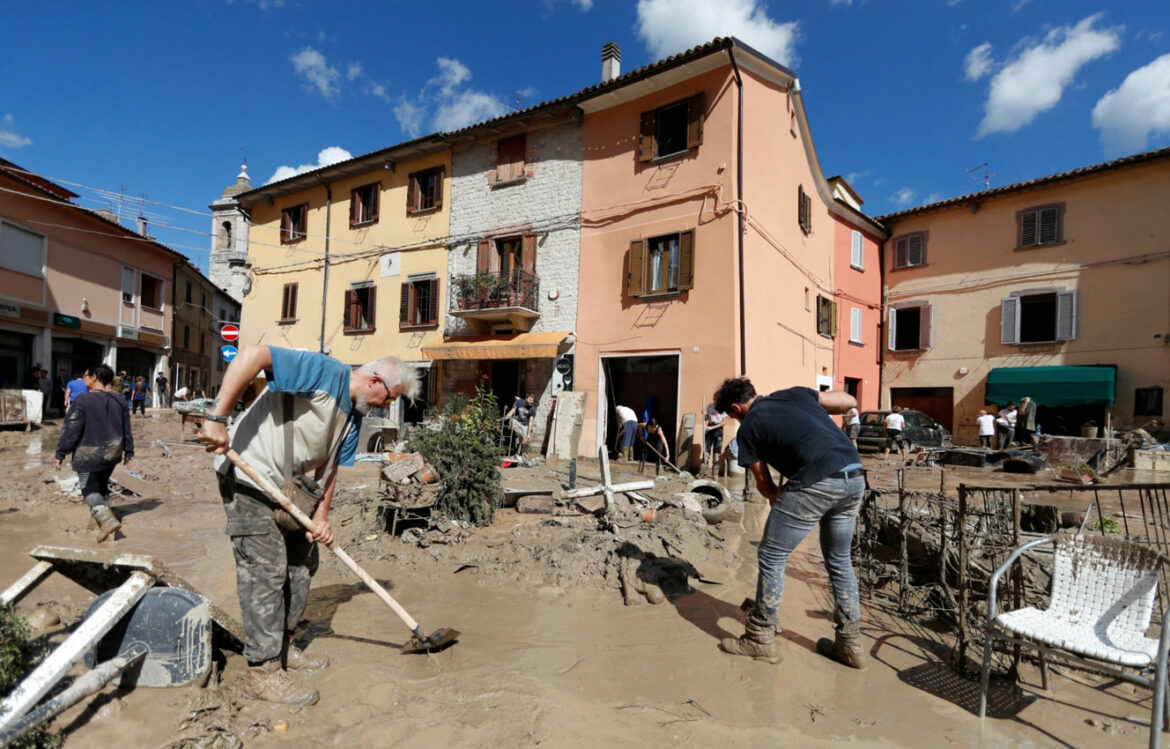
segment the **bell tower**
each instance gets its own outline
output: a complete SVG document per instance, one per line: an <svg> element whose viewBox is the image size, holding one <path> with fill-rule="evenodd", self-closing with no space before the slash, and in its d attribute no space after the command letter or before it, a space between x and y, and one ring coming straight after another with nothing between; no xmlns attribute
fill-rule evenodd
<svg viewBox="0 0 1170 749"><path fill-rule="evenodd" d="M212 282L227 292L232 298L241 303L248 290L248 280L247 263L249 222L236 197L252 188L245 163L236 178L236 182L223 190L222 197L209 206L212 212L211 247L209 263L209 277Z"/></svg>

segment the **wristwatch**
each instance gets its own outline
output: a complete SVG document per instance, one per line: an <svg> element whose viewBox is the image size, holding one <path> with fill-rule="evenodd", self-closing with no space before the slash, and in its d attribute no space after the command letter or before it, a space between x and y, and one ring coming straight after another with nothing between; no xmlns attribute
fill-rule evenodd
<svg viewBox="0 0 1170 749"><path fill-rule="evenodd" d="M211 414L203 414L202 417L205 420L226 425L230 423L230 417Z"/></svg>

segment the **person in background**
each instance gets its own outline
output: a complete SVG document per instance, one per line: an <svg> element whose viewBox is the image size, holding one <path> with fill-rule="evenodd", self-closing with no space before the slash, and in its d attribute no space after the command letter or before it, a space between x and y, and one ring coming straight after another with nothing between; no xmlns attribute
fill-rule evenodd
<svg viewBox="0 0 1170 749"><path fill-rule="evenodd" d="M151 391L142 375L137 376L132 388L131 402L132 406L131 413L139 412L141 416L145 416L145 408L147 398Z"/></svg>
<svg viewBox="0 0 1170 749"><path fill-rule="evenodd" d="M528 440L530 425L536 410L535 403L535 396L528 392L524 398L517 396L509 410L505 414L503 419L509 423L516 442L516 456L523 456Z"/></svg>
<svg viewBox="0 0 1170 749"><path fill-rule="evenodd" d="M656 476L660 473L663 460L670 462L670 452L664 435L656 418L651 417L646 426L646 432L644 440L649 450L649 455L644 455L644 459L654 461Z"/></svg>
<svg viewBox="0 0 1170 749"><path fill-rule="evenodd" d="M724 423L727 415L717 410L712 402L705 410L704 451L704 464L710 464L712 477L718 476L719 462L723 449Z"/></svg>
<svg viewBox="0 0 1170 749"><path fill-rule="evenodd" d="M159 406L164 408L169 405L168 398L168 380L165 373L160 372L155 380L156 386L155 392L159 401Z"/></svg>
<svg viewBox="0 0 1170 749"><path fill-rule="evenodd" d="M42 394L42 418L48 417L53 390L53 381L47 369L42 368L38 370L38 388Z"/></svg>
<svg viewBox="0 0 1170 749"><path fill-rule="evenodd" d="M1026 446L1031 446L1036 429L1036 404L1031 398L1025 396L1020 399L1016 420L1015 441Z"/></svg>
<svg viewBox="0 0 1170 749"><path fill-rule="evenodd" d="M1015 402L1013 402L1000 409L996 418L998 441L997 449L1003 450L1010 446L1014 438L1017 419Z"/></svg>
<svg viewBox="0 0 1170 749"><path fill-rule="evenodd" d="M86 370L82 378L88 390L73 399L60 436L54 459L54 469L59 470L66 455L72 455L72 467L77 471L82 494L98 527L98 542L115 534L122 525L109 506L109 482L111 474L120 461L130 466L134 455L134 445L130 422L130 414L124 399L106 389L113 379L113 372L107 365L101 364Z"/></svg>
<svg viewBox="0 0 1170 749"><path fill-rule="evenodd" d="M903 462L905 461L907 450L906 443L902 436L905 426L905 419L901 412L901 407L894 405L892 411L884 418L883 427L887 440L882 460L887 460L892 447L896 446Z"/></svg>
<svg viewBox="0 0 1170 749"><path fill-rule="evenodd" d="M177 389L174 393L173 403L175 401L188 401L190 396L190 391L188 387L184 386Z"/></svg>
<svg viewBox="0 0 1170 749"><path fill-rule="evenodd" d="M58 410L61 415L64 415L65 407L65 390L69 382L68 371L64 368L60 368L54 383L53 407Z"/></svg>
<svg viewBox="0 0 1170 749"><path fill-rule="evenodd" d="M77 374L73 380L69 381L66 387L65 408L67 413L68 412L74 399L88 391L89 387L83 375Z"/></svg>
<svg viewBox="0 0 1170 749"><path fill-rule="evenodd" d="M127 392L125 385L125 372L123 371L115 374L115 375L109 386L109 388L112 392L126 396ZM129 401L128 396L125 400Z"/></svg>
<svg viewBox="0 0 1170 749"><path fill-rule="evenodd" d="M635 435L638 429L637 415L631 408L616 404L615 409L621 427L618 432L620 448L619 459L631 463L633 459L633 447Z"/></svg>
<svg viewBox="0 0 1170 749"><path fill-rule="evenodd" d="M860 422L859 413L857 408L851 408L843 415L842 422L842 427L843 431L853 444L856 449L857 446L857 439L860 429Z"/></svg>
<svg viewBox="0 0 1170 749"><path fill-rule="evenodd" d="M995 435L995 417L984 410L980 410L979 415L976 420L980 445L983 449L990 449Z"/></svg>

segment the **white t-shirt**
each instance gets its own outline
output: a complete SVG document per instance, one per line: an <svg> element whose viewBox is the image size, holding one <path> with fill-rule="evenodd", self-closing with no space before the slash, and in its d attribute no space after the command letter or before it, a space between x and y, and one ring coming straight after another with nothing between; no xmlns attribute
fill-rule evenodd
<svg viewBox="0 0 1170 749"><path fill-rule="evenodd" d="M901 413L896 412L892 412L885 417L884 423L886 430L896 430L900 431L904 429L905 420Z"/></svg>
<svg viewBox="0 0 1170 749"><path fill-rule="evenodd" d="M190 390L186 387L180 387L174 394L175 399L180 400L184 399L188 394Z"/></svg>
<svg viewBox="0 0 1170 749"><path fill-rule="evenodd" d="M717 410L712 403L708 408L706 416L708 426L715 426L722 425L727 417L725 413Z"/></svg>
<svg viewBox="0 0 1170 749"><path fill-rule="evenodd" d="M856 425L860 424L859 412L855 409L851 409L845 414L844 421L845 425Z"/></svg>
<svg viewBox="0 0 1170 749"><path fill-rule="evenodd" d="M995 418L992 414L986 414L979 416L976 420L979 431L979 436L994 436L995 432L995 428L994 424Z"/></svg>
<svg viewBox="0 0 1170 749"><path fill-rule="evenodd" d="M618 405L615 409L621 423L625 423L631 421L637 422L637 415L632 409L624 406Z"/></svg>

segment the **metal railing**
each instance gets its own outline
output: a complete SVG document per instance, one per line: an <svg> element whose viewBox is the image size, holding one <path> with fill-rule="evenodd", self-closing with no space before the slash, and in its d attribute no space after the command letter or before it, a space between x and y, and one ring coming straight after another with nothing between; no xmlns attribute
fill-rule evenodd
<svg viewBox="0 0 1170 749"><path fill-rule="evenodd" d="M534 312L538 311L539 290L539 278L534 274L521 270L499 272L481 272L453 276L451 283L453 305L452 309L456 311L471 311L501 308L523 308Z"/></svg>

